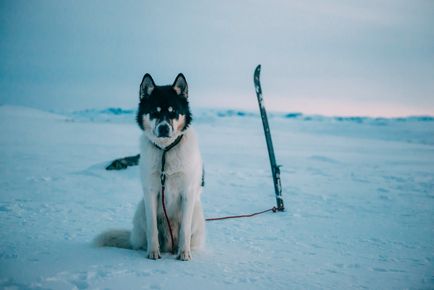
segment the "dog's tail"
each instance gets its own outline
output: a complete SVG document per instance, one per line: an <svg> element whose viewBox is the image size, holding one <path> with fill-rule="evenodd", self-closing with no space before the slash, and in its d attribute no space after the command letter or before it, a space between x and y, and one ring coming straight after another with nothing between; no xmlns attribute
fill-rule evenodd
<svg viewBox="0 0 434 290"><path fill-rule="evenodd" d="M131 232L128 230L111 229L113 230L108 230L98 235L94 240L94 244L98 247L115 247L119 248L132 249L132 244L131 246L130 238Z"/></svg>

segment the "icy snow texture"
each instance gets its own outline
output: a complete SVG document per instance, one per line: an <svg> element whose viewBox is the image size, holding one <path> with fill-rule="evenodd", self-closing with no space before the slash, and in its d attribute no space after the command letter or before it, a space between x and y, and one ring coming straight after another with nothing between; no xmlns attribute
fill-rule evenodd
<svg viewBox="0 0 434 290"><path fill-rule="evenodd" d="M270 213L249 219L212 222L207 224L207 246L203 252L194 252L192 262L181 262L167 254L159 261L146 260L144 252L110 248L93 248L90 241L100 232L109 228L130 228L135 205L141 196L137 167L122 171L104 171L105 163L114 158L138 153L139 128L134 124L134 110L90 110L68 114L55 114L22 107L0 106L0 288L23 289L324 289L370 288L375 289L434 288L434 121L431 117L392 119L347 118L329 118L297 114L273 114L270 119L278 163L282 164L283 195L287 210L283 213ZM195 126L199 133L207 173L203 201L206 217L254 212L274 206L274 196L261 122L256 113L232 111L195 110Z"/></svg>

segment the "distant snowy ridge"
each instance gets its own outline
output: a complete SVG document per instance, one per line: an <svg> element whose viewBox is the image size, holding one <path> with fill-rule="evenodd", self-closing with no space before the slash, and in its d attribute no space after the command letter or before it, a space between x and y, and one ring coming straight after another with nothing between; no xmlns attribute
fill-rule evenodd
<svg viewBox="0 0 434 290"><path fill-rule="evenodd" d="M273 136L280 133L274 128L282 126L292 132L296 132L312 134L338 136L348 138L359 138L422 144L434 146L434 116L416 116L393 118L351 117L331 117L315 115L306 115L297 112L291 113L283 113L269 112L270 124ZM65 122L96 123L114 123L135 125L136 110L114 107L99 109L94 108L70 112L64 111L52 111L46 112L31 108L7 105L1 105L0 112L4 117L11 114L19 115L23 118L54 118ZM193 108L194 124L208 124L222 121L234 123L254 121L258 127L262 127L260 120L259 113L249 111L230 109L215 109Z"/></svg>
<svg viewBox="0 0 434 290"><path fill-rule="evenodd" d="M300 112L290 112L286 113L268 112L269 118L292 119L306 121L317 121L340 122L367 123L376 123L383 124L389 122L434 122L434 116L419 116L397 117L390 118L382 117L344 116L333 116L311 115L306 115ZM136 109L128 109L116 107L111 107L103 109L88 109L70 112L65 114L67 115L74 120L99 121L111 122L134 121ZM231 109L213 109L197 108L193 110L195 119L199 121L204 121L216 118L233 117L241 117L239 118L250 117L259 118L259 113L250 111ZM64 114L64 112L58 112Z"/></svg>
<svg viewBox="0 0 434 290"><path fill-rule="evenodd" d="M271 129L274 135L280 133L274 130L275 126L283 126L287 129L293 132L338 136L348 138L357 138L382 140L387 141L395 141L428 145L434 145L434 116L415 116L390 118L380 117L367 117L353 116L347 117L337 116L305 115L299 112L280 113L278 112L268 112ZM66 117L68 121L75 122L118 123L124 123L135 124L136 113L136 109L129 109L113 107L102 109L89 109L71 112L58 112ZM259 112L255 112L235 109L217 109L193 108L193 118L195 124L206 124L220 122L220 121L233 123L244 122L250 122L256 119L258 127L262 127L260 120ZM426 134L427 130L432 132L432 134Z"/></svg>

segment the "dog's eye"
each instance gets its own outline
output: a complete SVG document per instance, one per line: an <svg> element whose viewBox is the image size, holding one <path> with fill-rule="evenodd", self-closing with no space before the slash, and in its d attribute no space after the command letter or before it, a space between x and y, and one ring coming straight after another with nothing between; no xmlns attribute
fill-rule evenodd
<svg viewBox="0 0 434 290"><path fill-rule="evenodd" d="M169 106L168 109L168 111L170 115L172 118L176 117L176 113L175 109L171 106Z"/></svg>

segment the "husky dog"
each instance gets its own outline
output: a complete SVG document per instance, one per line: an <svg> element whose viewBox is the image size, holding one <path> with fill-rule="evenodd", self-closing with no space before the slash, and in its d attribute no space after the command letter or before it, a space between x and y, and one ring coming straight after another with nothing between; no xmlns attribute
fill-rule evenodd
<svg viewBox="0 0 434 290"><path fill-rule="evenodd" d="M140 139L140 158L139 163L143 194L143 198L138 205L133 220L133 227L132 231L120 230L110 230L99 235L95 240L97 246L108 246L146 250L148 259L159 259L161 252L177 251L179 260L191 260L191 248L201 248L204 242L205 232L205 223L200 198L201 194L203 173L201 156L195 131L190 126L192 119L188 101L188 88L186 80L183 74L179 74L172 85L162 86L157 86L149 74L145 74L140 85L140 100L137 116L137 122L143 133ZM171 234L164 213L162 199L162 186L161 181L162 159L164 150L165 154L164 173L166 177L165 184L165 204L172 231L174 244L172 245Z"/></svg>

